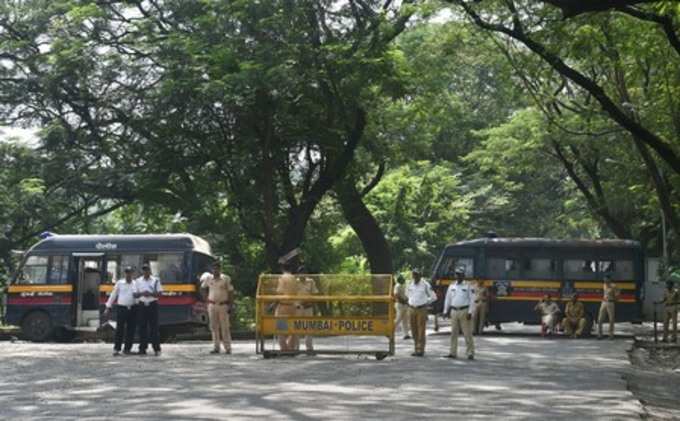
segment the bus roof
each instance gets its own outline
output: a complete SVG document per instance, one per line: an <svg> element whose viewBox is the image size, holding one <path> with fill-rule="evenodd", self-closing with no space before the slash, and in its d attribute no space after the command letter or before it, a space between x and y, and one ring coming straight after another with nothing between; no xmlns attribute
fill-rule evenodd
<svg viewBox="0 0 680 421"><path fill-rule="evenodd" d="M190 234L147 234L143 235L55 235L42 240L29 249L27 253L88 252L140 252L187 251L195 251L208 255L212 255L209 243L200 237Z"/></svg>
<svg viewBox="0 0 680 421"><path fill-rule="evenodd" d="M508 237L504 238L480 238L448 244L445 248L454 247L474 247L505 248L509 247L526 248L640 248L640 244L638 241L617 239L554 239L542 238L520 237Z"/></svg>

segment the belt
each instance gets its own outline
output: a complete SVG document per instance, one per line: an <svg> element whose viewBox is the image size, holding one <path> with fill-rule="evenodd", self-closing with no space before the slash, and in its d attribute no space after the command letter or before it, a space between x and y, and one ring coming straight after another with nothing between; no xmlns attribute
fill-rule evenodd
<svg viewBox="0 0 680 421"><path fill-rule="evenodd" d="M422 304L424 305L416 306L409 305L409 307L416 309L422 309L427 307L429 305L427 304Z"/></svg>
<svg viewBox="0 0 680 421"><path fill-rule="evenodd" d="M453 309L458 311L463 310L469 308L469 305L465 305L467 306L455 307L456 306L451 306L452 309L453 307Z"/></svg>
<svg viewBox="0 0 680 421"><path fill-rule="evenodd" d="M480 303L480 302L484 303L488 300L476 300L475 303Z"/></svg>
<svg viewBox="0 0 680 421"><path fill-rule="evenodd" d="M129 310L135 305L123 305L117 304L118 307L122 307L127 309Z"/></svg>
<svg viewBox="0 0 680 421"><path fill-rule="evenodd" d="M221 302L217 302L209 299L207 300L209 304L218 305L224 305L228 304L228 301Z"/></svg>
<svg viewBox="0 0 680 421"><path fill-rule="evenodd" d="M147 307L151 305L152 304L158 303L156 302L159 300L152 300L154 301L146 302L145 301L139 302L142 304Z"/></svg>

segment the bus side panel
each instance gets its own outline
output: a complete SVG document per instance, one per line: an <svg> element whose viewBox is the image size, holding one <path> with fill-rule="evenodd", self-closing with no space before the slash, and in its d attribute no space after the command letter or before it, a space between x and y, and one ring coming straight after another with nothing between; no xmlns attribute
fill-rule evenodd
<svg viewBox="0 0 680 421"><path fill-rule="evenodd" d="M33 311L42 311L46 313L50 316L53 326L71 326L71 315L72 313L70 304L8 304L6 314L6 322L11 325L20 326L25 316ZM7 300L11 303L12 299Z"/></svg>

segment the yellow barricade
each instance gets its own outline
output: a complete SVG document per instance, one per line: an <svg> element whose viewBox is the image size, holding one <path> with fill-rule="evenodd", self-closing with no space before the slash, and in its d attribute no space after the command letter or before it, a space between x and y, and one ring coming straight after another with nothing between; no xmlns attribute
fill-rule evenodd
<svg viewBox="0 0 680 421"><path fill-rule="evenodd" d="M289 349L276 349L276 345L267 351L265 344L268 339L292 338L291 343L298 343L296 338L311 336L317 337L330 336L368 336L385 337L388 341L388 350L343 350L339 349L323 350L313 350L312 354L334 353L375 354L378 359L394 354L394 323L395 315L393 289L393 279L391 275L356 275L324 274L320 275L292 274L275 275L271 274L263 274L259 277L256 298L256 353L269 357L284 354L311 353L293 346Z"/></svg>

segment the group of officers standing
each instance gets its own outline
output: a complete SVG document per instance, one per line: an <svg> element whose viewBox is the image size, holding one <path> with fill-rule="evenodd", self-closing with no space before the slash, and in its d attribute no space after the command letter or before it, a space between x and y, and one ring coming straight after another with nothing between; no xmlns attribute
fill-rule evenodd
<svg viewBox="0 0 680 421"><path fill-rule="evenodd" d="M117 282L106 304L105 316L109 317L112 306L115 301L117 323L113 356L121 355L121 346L124 342L123 354L130 354L136 327L138 327L140 340L138 354L145 355L150 338L155 355L160 355L159 315L158 300L163 290L160 280L152 275L150 266L144 263L141 276L133 280L134 269L130 266L124 269L125 277ZM451 319L450 351L446 358L456 359L460 330L465 338L467 359L473 360L475 351L473 334L480 334L484 328L489 307L489 292L482 281L477 281L475 285L464 281L464 268L460 267L455 270L456 280L449 285L445 296L442 317ZM423 279L419 270L415 269L411 272L412 282L406 285L404 277L399 275L395 286L396 310L395 332L401 329L405 340L413 338L415 349L411 356L424 357L426 340L426 325L430 307L437 299L431 285ZM230 277L222 273L220 263L216 261L210 271L206 271L200 278L201 291L207 303L214 354L221 353L220 344L226 354L231 354L230 313L233 307L234 290ZM313 279L302 279L302 286L293 274L301 271L298 248L279 259L283 272L277 286L277 295L295 295L302 288L307 295L319 293ZM670 281L667 286L662 300L656 303L664 306L663 341L677 341L677 324L680 293ZM598 338L602 338L604 320L608 318L610 339L614 337L615 323L615 304L619 297L619 291L607 274L603 287L603 296L597 319L598 327ZM585 308L575 292L565 307L561 324L565 334L573 338L581 336L586 326ZM560 323L561 309L547 294L533 309L541 314L541 335L555 334ZM314 316L314 310L312 304L301 302L278 302L275 311L275 316ZM278 338L280 350L286 352L297 352L300 346L297 335L283 335ZM313 351L312 336L306 336L305 343L307 352Z"/></svg>

